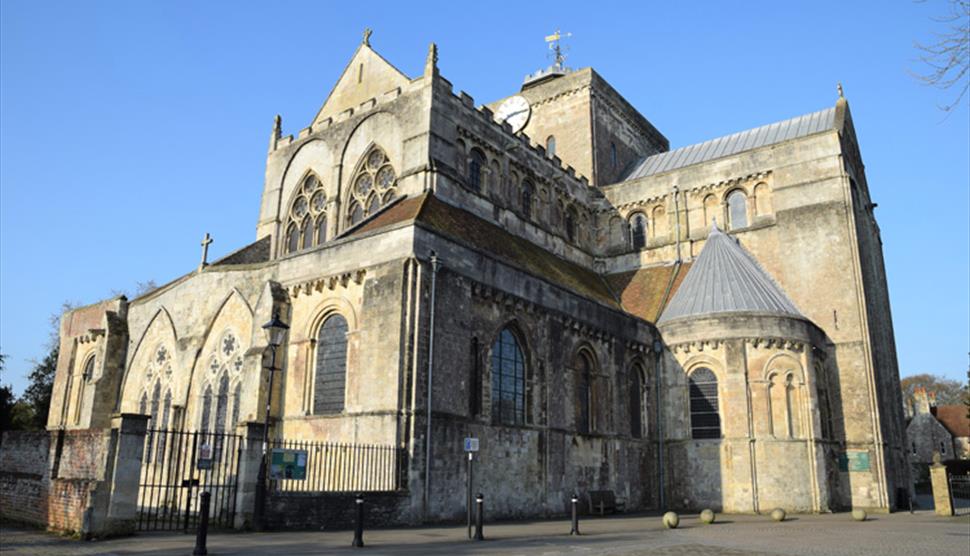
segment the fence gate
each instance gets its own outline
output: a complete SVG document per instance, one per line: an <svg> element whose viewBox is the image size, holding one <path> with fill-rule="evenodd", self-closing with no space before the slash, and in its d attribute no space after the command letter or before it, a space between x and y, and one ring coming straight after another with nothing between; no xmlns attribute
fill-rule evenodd
<svg viewBox="0 0 970 556"><path fill-rule="evenodd" d="M954 513L956 515L965 515L970 514L970 475L951 475L949 478L949 483Z"/></svg>
<svg viewBox="0 0 970 556"><path fill-rule="evenodd" d="M170 530L190 530L196 527L199 515L200 492L207 491L211 493L209 527L232 528L235 513L238 471L242 445L241 437L235 434L149 429L146 434L138 497L138 529L145 531Z"/></svg>

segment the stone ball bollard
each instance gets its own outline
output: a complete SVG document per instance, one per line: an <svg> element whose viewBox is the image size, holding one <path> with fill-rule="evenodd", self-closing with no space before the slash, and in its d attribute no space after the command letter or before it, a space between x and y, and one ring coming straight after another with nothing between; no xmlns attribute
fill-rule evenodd
<svg viewBox="0 0 970 556"><path fill-rule="evenodd" d="M777 522L781 522L785 520L786 516L786 512L781 508L775 508L770 514L771 519Z"/></svg>
<svg viewBox="0 0 970 556"><path fill-rule="evenodd" d="M710 509L704 509L700 514L700 520L705 524L712 524L715 520L715 513Z"/></svg>
<svg viewBox="0 0 970 556"><path fill-rule="evenodd" d="M862 509L853 509L851 513L852 517L855 521L860 521L858 522L866 521L867 517L866 511Z"/></svg>
<svg viewBox="0 0 970 556"><path fill-rule="evenodd" d="M677 513L671 511L664 514L662 520L665 527L669 529L674 529L678 527L680 519Z"/></svg>

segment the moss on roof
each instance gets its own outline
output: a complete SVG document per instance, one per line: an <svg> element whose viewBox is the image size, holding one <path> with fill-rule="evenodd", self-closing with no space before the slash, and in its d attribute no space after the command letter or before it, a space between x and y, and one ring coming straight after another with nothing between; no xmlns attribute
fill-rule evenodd
<svg viewBox="0 0 970 556"><path fill-rule="evenodd" d="M514 235L491 223L465 210L453 206L428 193L398 202L348 235L354 236L405 222L411 221L432 232L469 247L486 253L505 263L520 269L587 298L617 309L621 306L604 279L591 270L561 258L527 240Z"/></svg>
<svg viewBox="0 0 970 556"><path fill-rule="evenodd" d="M618 293L621 305L625 311L650 322L655 322L666 305L676 292L690 268L691 263L684 263L679 266L671 265L650 267L622 273L607 275L606 279L613 291ZM666 292L670 284L670 293Z"/></svg>

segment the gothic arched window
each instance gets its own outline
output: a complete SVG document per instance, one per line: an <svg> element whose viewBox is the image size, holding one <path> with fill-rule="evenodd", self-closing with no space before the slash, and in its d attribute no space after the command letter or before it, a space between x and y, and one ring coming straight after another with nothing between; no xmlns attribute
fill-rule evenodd
<svg viewBox="0 0 970 556"><path fill-rule="evenodd" d="M233 427L239 424L240 409L241 397L241 383L237 381L232 398L232 415L231 422Z"/></svg>
<svg viewBox="0 0 970 556"><path fill-rule="evenodd" d="M509 329L505 327L492 345L491 366L491 410L493 422L509 425L520 425L525 423L525 363L522 350L517 338Z"/></svg>
<svg viewBox="0 0 970 556"><path fill-rule="evenodd" d="M84 400L84 395L86 383L91 380L94 371L95 357L91 355L85 364L80 379L76 401L74 419L74 424L79 424L81 417L81 411Z"/></svg>
<svg viewBox="0 0 970 556"><path fill-rule="evenodd" d="M594 413L593 401L592 376L594 367L589 355L586 351L582 351L577 355L574 365L575 400L576 426L578 433L587 434L593 431L595 425L593 417Z"/></svg>
<svg viewBox="0 0 970 556"><path fill-rule="evenodd" d="M210 423L212 399L212 392L211 385L207 385L202 396L202 410L200 418L199 429L203 431L210 431Z"/></svg>
<svg viewBox="0 0 970 556"><path fill-rule="evenodd" d="M521 194L521 210L526 217L531 217L532 213L534 193L534 185L529 181L525 179L522 183Z"/></svg>
<svg viewBox="0 0 970 556"><path fill-rule="evenodd" d="M346 375L347 347L347 339L348 325L346 319L337 313L326 319L319 329L316 341L316 357L313 408L313 414L330 414L343 412L344 407Z"/></svg>
<svg viewBox="0 0 970 556"><path fill-rule="evenodd" d="M546 140L546 149L547 155L551 158L556 156L556 139L553 135L549 135Z"/></svg>
<svg viewBox="0 0 970 556"><path fill-rule="evenodd" d="M715 374L709 368L699 368L692 372L689 378L689 400L691 437L695 439L718 439L721 435L718 399L718 382Z"/></svg>
<svg viewBox="0 0 970 556"><path fill-rule="evenodd" d="M642 213L638 212L632 215L629 220L630 224L630 236L633 249L644 249L646 241L647 217Z"/></svg>
<svg viewBox="0 0 970 556"><path fill-rule="evenodd" d="M481 191L481 187L483 182L483 174L486 167L486 157L479 149L473 148L470 155L467 180L468 186L476 192Z"/></svg>
<svg viewBox="0 0 970 556"><path fill-rule="evenodd" d="M739 229L747 226L747 198L744 192L740 190L733 190L727 197L728 219L728 225L729 229Z"/></svg>
<svg viewBox="0 0 970 556"><path fill-rule="evenodd" d="M373 146L363 157L351 182L348 198L350 199L347 211L347 226L353 226L359 223L364 219L376 213L380 208L395 197L396 174L385 152L379 146Z"/></svg>
<svg viewBox="0 0 970 556"><path fill-rule="evenodd" d="M321 234L313 222L325 221L327 201L322 182L312 173L306 176L291 202L288 217L288 224L286 228L285 243L286 253L291 253L323 243L326 233Z"/></svg>

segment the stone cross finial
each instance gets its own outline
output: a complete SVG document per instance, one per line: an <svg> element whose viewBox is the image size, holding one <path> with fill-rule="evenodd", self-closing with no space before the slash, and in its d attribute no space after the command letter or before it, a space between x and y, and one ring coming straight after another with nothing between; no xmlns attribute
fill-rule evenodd
<svg viewBox="0 0 970 556"><path fill-rule="evenodd" d="M370 37L373 31L369 28L365 28L363 32L362 44L368 46L370 46Z"/></svg>
<svg viewBox="0 0 970 556"><path fill-rule="evenodd" d="M844 99L844 95L843 88L841 82L837 82L837 88L838 94L840 99Z"/></svg>
<svg viewBox="0 0 970 556"><path fill-rule="evenodd" d="M274 119L274 125L273 132L276 138L281 137L281 115L277 114Z"/></svg>
<svg viewBox="0 0 970 556"><path fill-rule="evenodd" d="M199 272L208 265L207 260L208 249L210 244L214 241L211 237L207 231L201 243L202 249L202 256L201 261L199 267Z"/></svg>

